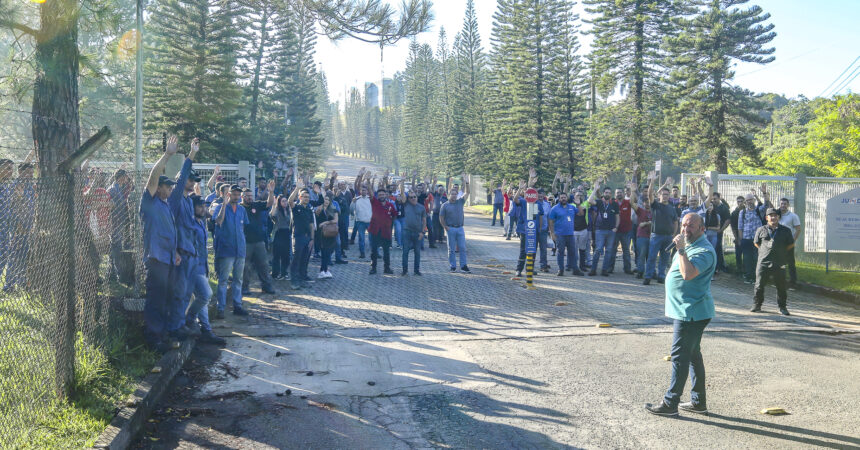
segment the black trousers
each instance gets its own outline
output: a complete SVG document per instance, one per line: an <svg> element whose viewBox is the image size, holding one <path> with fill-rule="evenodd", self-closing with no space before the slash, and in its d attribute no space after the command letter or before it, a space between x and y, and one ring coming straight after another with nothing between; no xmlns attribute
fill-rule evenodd
<svg viewBox="0 0 860 450"><path fill-rule="evenodd" d="M793 246L788 252L787 266L789 278L790 283L793 285L797 283L797 273L796 268L795 251Z"/></svg>
<svg viewBox="0 0 860 450"><path fill-rule="evenodd" d="M764 300L764 289L769 280L773 279L775 285L777 290L777 303L780 308L785 308L787 300L787 292L785 276L785 269L782 267L765 267L761 264L757 264L756 271L756 279L754 287L754 301L755 305L761 306Z"/></svg>
<svg viewBox="0 0 860 450"><path fill-rule="evenodd" d="M387 270L390 269L390 254L391 240L383 238L380 231L379 233L370 235L371 255L371 266L376 269L377 265L377 261L379 257L379 247L382 247L384 268Z"/></svg>

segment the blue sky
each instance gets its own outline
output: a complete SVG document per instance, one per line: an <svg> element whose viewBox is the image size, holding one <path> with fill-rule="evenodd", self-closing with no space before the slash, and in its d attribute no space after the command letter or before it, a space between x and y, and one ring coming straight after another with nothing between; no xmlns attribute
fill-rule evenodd
<svg viewBox="0 0 860 450"><path fill-rule="evenodd" d="M751 0L748 5L757 4L770 13L777 35L772 44L776 49L776 61L766 65L739 63L736 68L735 83L756 92L774 92L790 97L828 95L833 89L825 90L860 54L860 0ZM322 36L318 42L317 60L328 77L332 100L342 100L345 88L380 79L383 71L386 77L404 68L408 50L408 39L384 50L382 63L378 46L348 39L333 43ZM462 28L465 0L434 0L434 20L430 30L417 37L419 41L428 43L435 48L440 26L445 28L450 44L455 33ZM474 0L485 50L489 48L489 38L497 0ZM860 92L860 75L840 91ZM849 78L849 73L860 74L860 61L857 61L834 87ZM590 36L582 36L583 51L588 52ZM577 4L575 9L583 15L582 5Z"/></svg>

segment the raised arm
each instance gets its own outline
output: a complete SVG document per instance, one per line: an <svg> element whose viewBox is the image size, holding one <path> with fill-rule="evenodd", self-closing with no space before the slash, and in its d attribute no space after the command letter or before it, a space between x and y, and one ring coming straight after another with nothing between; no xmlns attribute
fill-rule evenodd
<svg viewBox="0 0 860 450"><path fill-rule="evenodd" d="M464 194L463 198L467 199L469 198L470 190L470 184L468 180L466 172L462 174L462 179L464 186Z"/></svg>
<svg viewBox="0 0 860 450"><path fill-rule="evenodd" d="M366 170L363 166L359 171L359 172L354 183L354 189L357 195L361 194L360 193L361 182Z"/></svg>
<svg viewBox="0 0 860 450"><path fill-rule="evenodd" d="M158 187L158 181L160 176L164 174L164 171L167 160L175 154L176 154L178 147L178 138L174 135L168 138L164 154L159 159L153 167L151 171L146 185L146 189L152 197L154 196Z"/></svg>
<svg viewBox="0 0 860 450"><path fill-rule="evenodd" d="M594 182L592 191L587 200L588 204L592 204L595 200L602 181L599 177Z"/></svg>
<svg viewBox="0 0 860 450"><path fill-rule="evenodd" d="M304 182L300 177L294 189L288 198L288 205L291 209L295 206L298 195L301 188L304 187Z"/></svg>
<svg viewBox="0 0 860 450"><path fill-rule="evenodd" d="M220 173L220 165L216 165L213 171L213 173L209 180L207 182L207 188L209 192L212 192L214 188L216 181L217 178Z"/></svg>
<svg viewBox="0 0 860 450"><path fill-rule="evenodd" d="M537 181L537 173L535 168L531 167L529 170L528 175L529 173L528 187L534 187L534 186Z"/></svg>
<svg viewBox="0 0 860 450"><path fill-rule="evenodd" d="M222 197L222 201L219 207L218 213L215 218L216 225L221 226L225 220L226 214L226 210L229 205L231 196L231 192L228 190Z"/></svg>
<svg viewBox="0 0 860 450"><path fill-rule="evenodd" d="M275 203L275 197L274 193L275 181L274 179L268 181L267 187L268 195L267 203L267 207L271 208Z"/></svg>

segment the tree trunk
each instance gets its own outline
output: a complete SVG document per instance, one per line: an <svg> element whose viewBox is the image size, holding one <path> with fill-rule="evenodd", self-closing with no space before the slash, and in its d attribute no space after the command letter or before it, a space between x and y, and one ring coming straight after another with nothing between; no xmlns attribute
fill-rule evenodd
<svg viewBox="0 0 860 450"><path fill-rule="evenodd" d="M40 176L45 177L55 175L57 166L76 150L80 144L80 135L78 105L78 90L77 5L74 0L53 0L40 5L40 18L42 26L36 37L36 75L33 93L32 120L32 133L40 168Z"/></svg>
<svg viewBox="0 0 860 450"><path fill-rule="evenodd" d="M254 74L251 88L252 92L252 96L250 108L250 123L251 127L256 127L259 104L258 100L260 91L260 76L265 47L268 37L267 29L269 14L268 7L264 4L261 19L261 32L260 41L255 61Z"/></svg>
<svg viewBox="0 0 860 450"><path fill-rule="evenodd" d="M644 25L642 15L636 15L641 18L637 20L634 31L635 38L634 45L634 54L633 93L634 109L632 153L634 166L632 181L637 185L639 184L640 174L640 167L643 163L642 158L642 147L643 133L642 120L644 116L643 107L644 71ZM637 11L640 5L637 2Z"/></svg>

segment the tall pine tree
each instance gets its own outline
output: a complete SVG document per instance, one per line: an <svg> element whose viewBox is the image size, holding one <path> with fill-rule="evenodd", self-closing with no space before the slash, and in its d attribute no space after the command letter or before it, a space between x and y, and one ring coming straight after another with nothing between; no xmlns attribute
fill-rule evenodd
<svg viewBox="0 0 860 450"><path fill-rule="evenodd" d="M195 136L201 137L201 153L208 158L219 156L238 159L244 156L242 141L237 142L233 124L240 120L241 91L237 81L238 76L235 70L239 46L238 31L238 18L244 9L229 1L219 0L164 0L156 3L148 22L149 29L147 35L151 37L147 50L145 115L147 127L154 130L176 132L185 143Z"/></svg>
<svg viewBox="0 0 860 450"><path fill-rule="evenodd" d="M682 160L697 168L712 168L721 173L727 173L730 149L739 156L755 156L756 150L753 141L753 128L765 124L760 114L762 106L750 92L731 84L735 74L731 68L736 61L764 64L772 62L775 49L767 46L776 35L773 24L765 24L771 16L757 6L739 8L749 0L698 0L693 3L703 9L692 18L680 18L676 20L681 30L679 36L668 39L668 48L672 55L673 69L670 79L673 85L673 95L676 104L668 118L675 127L676 147Z"/></svg>

